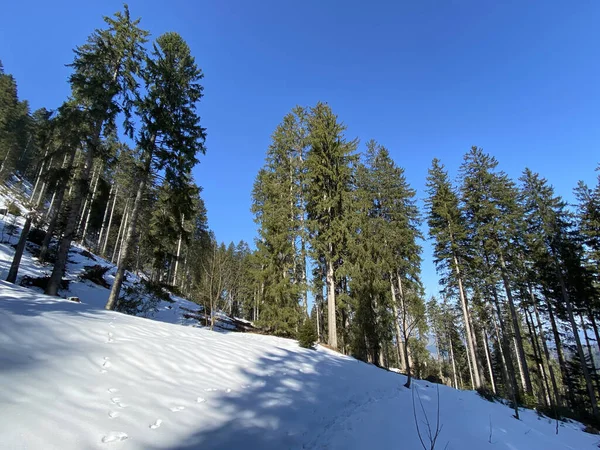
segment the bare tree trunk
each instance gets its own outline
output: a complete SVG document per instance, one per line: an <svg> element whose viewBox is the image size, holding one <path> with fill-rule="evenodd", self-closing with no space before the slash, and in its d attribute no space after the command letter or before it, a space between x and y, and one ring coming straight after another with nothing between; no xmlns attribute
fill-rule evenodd
<svg viewBox="0 0 600 450"><path fill-rule="evenodd" d="M99 171L96 170L96 167L93 167L93 161L92 164L92 168L91 183L92 189L87 192L81 213L80 217L79 217L77 229L82 236L82 230L86 215L87 217L88 205L91 209L91 202L90 200L92 196L95 189L95 186L97 182L97 172L99 177Z"/></svg>
<svg viewBox="0 0 600 450"><path fill-rule="evenodd" d="M128 211L125 217L124 222L123 232L121 236L121 240L120 245L118 242L116 243L118 247L118 253L117 260L116 258L117 263L121 261L121 258L123 249L123 245L125 241L128 227L128 225L130 222L130 216L129 211Z"/></svg>
<svg viewBox="0 0 600 450"><path fill-rule="evenodd" d="M129 199L127 199L124 207L121 221L115 243L111 260L113 264L117 255L117 251L119 250L119 243L127 220L128 212ZM108 234L107 239L108 241Z"/></svg>
<svg viewBox="0 0 600 450"><path fill-rule="evenodd" d="M397 338L396 341L399 358L400 370L405 372L406 368L406 363L404 357L404 353L403 344L401 341L401 334L400 327L399 323L400 319L397 308L397 301L393 278L391 273L389 276L390 280L390 284L392 297L392 310L394 317L394 324Z"/></svg>
<svg viewBox="0 0 600 450"><path fill-rule="evenodd" d="M175 261L175 265L173 273L173 285L176 286L177 282L177 275L178 269L182 243L183 231L181 231L179 236L177 248L177 252ZM185 214L182 214L181 223L181 227L183 228Z"/></svg>
<svg viewBox="0 0 600 450"><path fill-rule="evenodd" d="M96 197L97 189L99 181L102 171L102 166L100 166L98 172L94 185L93 190L90 196L89 208L88 208L83 228L81 239L81 243L85 245L85 241L89 224L92 211L93 204Z"/></svg>
<svg viewBox="0 0 600 450"><path fill-rule="evenodd" d="M491 362L489 347L487 333L484 327L482 330L482 337L486 358L489 374L491 384L493 393L496 394L497 392L495 383L493 370Z"/></svg>
<svg viewBox="0 0 600 450"><path fill-rule="evenodd" d="M112 310L116 307L122 285L124 279L125 271L133 244L135 239L137 221L142 203L143 195L145 194L147 181L150 174L152 158L151 153L146 156L144 171L142 172L129 222L125 240L122 246L122 253L118 265L114 280L105 309Z"/></svg>
<svg viewBox="0 0 600 450"><path fill-rule="evenodd" d="M533 395L533 390L529 371L524 350L522 337L517 313L515 307L509 280L507 274L506 266L502 252L499 252L499 259L501 267L501 275L507 297L514 335L516 350L517 360L523 383L524 388L527 394Z"/></svg>
<svg viewBox="0 0 600 450"><path fill-rule="evenodd" d="M532 338L534 358L538 365L538 368L542 381L543 392L545 405L547 406L552 404L551 394L543 361L543 357L539 343L533 320L530 310L526 308L524 314L529 333Z"/></svg>
<svg viewBox="0 0 600 450"><path fill-rule="evenodd" d="M506 328L500 307L497 291L495 286L491 286L498 320L500 325L502 341L501 345L503 349L505 366L507 370L507 379L513 401L515 413L515 417L519 419L518 406L518 387L514 367L510 353L510 345Z"/></svg>
<svg viewBox="0 0 600 450"><path fill-rule="evenodd" d="M332 247L330 243L330 255L327 261L327 268L326 281L327 285L328 319L328 343L333 349L337 349L337 340L336 317L336 305L335 282L333 262L331 259L332 255Z"/></svg>
<svg viewBox="0 0 600 450"><path fill-rule="evenodd" d="M87 153L86 161L80 175L80 179L77 185L74 195L70 204L70 209L64 233L60 241L57 253L56 261L45 291L46 294L53 296L57 295L65 269L71 244L76 236L78 219L80 214L81 206L85 194L84 190L88 183L89 176L93 159L93 153L91 147Z"/></svg>
<svg viewBox="0 0 600 450"><path fill-rule="evenodd" d="M40 249L40 255L39 257L40 261L45 261L51 240L57 225L68 182L64 182L58 186L54 193L50 208L48 212L48 217L49 221L45 236ZM68 171L72 170L75 157L76 149L72 149L70 153L65 157L65 161L63 163L63 167Z"/></svg>
<svg viewBox="0 0 600 450"><path fill-rule="evenodd" d="M561 375L564 385L566 386L567 396L569 404L572 408L576 406L572 382L567 369L562 343L552 307L552 306L546 297L546 304L553 334Z"/></svg>
<svg viewBox="0 0 600 450"><path fill-rule="evenodd" d="M533 306L537 324L539 336L542 343L542 347L548 368L554 394L555 404L561 407L562 401L559 392L558 386L555 375L554 370L551 364L550 356L544 332L535 300L535 298L532 291L530 291L533 301Z"/></svg>
<svg viewBox="0 0 600 450"><path fill-rule="evenodd" d="M24 225L18 242L16 247L14 256L7 276L6 281L11 283L15 283L16 281L21 259L25 248L32 221L32 213L28 213L27 217Z"/></svg>
<svg viewBox="0 0 600 450"><path fill-rule="evenodd" d="M585 381L592 408L592 411L595 418L599 417L596 395L592 383L591 376L590 376L578 331L577 325L575 321L574 314L569 294L568 293L561 270L557 266L556 271L560 283L563 299L565 303L568 320L572 328L574 339L576 344L576 348L581 364L581 368Z"/></svg>
<svg viewBox="0 0 600 450"><path fill-rule="evenodd" d="M105 234L104 241L101 248L101 256L103 257L105 256L108 243L112 224L114 212L119 189L117 185L114 196L110 214L108 223ZM99 247L101 244L101 239L99 239Z"/></svg>
<svg viewBox="0 0 600 450"><path fill-rule="evenodd" d="M472 385L476 388L481 386L481 378L478 370L477 357L475 349L474 336L472 333L471 328L470 314L468 308L466 297L463 286L461 273L457 257L453 255L454 270L457 276L459 291L459 297L460 297L464 323L465 323L468 352L473 362L472 366L471 377Z"/></svg>
<svg viewBox="0 0 600 450"><path fill-rule="evenodd" d="M451 335L449 338L450 355L453 373L454 385L455 389L459 388L458 384L456 367L454 354L452 340Z"/></svg>
<svg viewBox="0 0 600 450"><path fill-rule="evenodd" d="M95 251L98 252L100 251L102 239L107 225L108 217L110 209L110 205L114 190L114 186L112 183L111 185L107 202L103 216L100 232L99 233ZM116 192L115 197L116 199Z"/></svg>
<svg viewBox="0 0 600 450"><path fill-rule="evenodd" d="M36 176L36 181L33 188L30 198L30 202L33 202L37 188L45 167L45 161L48 154L48 150L46 149L41 163L40 166L37 177Z"/></svg>

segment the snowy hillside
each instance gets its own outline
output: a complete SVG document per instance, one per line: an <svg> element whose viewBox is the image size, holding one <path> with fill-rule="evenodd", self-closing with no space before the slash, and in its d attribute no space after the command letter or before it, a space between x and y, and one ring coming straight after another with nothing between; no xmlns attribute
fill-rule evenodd
<svg viewBox="0 0 600 450"><path fill-rule="evenodd" d="M104 279L111 284L114 266L74 245L69 256L66 278L71 281L69 289L61 294L80 297L81 304L42 295L42 291L0 282L0 449L76 449L99 448L146 449L365 449L422 449L415 427L412 392L402 387L405 377L320 348L316 351L300 349L295 341L260 335L209 331L198 326L198 321L184 318L186 312L200 307L182 298L171 296L173 302L160 302L151 320L103 310L109 289L79 278L86 265L111 266ZM441 434L436 448L538 450L597 448L599 438L582 432L580 423L562 423L556 436L554 422L537 416L533 411L522 411L522 421L515 420L509 407L480 399L474 392L459 391L440 385L439 392ZM4 244L0 244L0 274L5 278L23 218L6 214L0 221ZM424 408L416 401L418 421L427 444L425 417L434 423L438 407L436 385L418 381L413 384ZM41 264L26 250L18 278L47 276L51 266ZM0 195L0 209L16 200L8 194ZM129 286L140 280L130 273ZM13 224L13 237L7 234Z"/></svg>
<svg viewBox="0 0 600 450"><path fill-rule="evenodd" d="M211 332L205 329L175 325L102 310L92 304L79 304L41 294L2 282L0 286L0 448L59 449L114 448L133 449L306 449L421 448L414 426L411 392L403 387L404 377L325 350L312 351L299 348L294 341L251 334ZM580 432L581 425L573 423L561 424L556 436L554 422L540 418L532 411L523 411L521 421L514 420L508 407L480 399L475 393L439 387L441 432L438 447L457 450L486 448L520 450L597 449L598 437ZM437 400L435 384L415 382L429 420L435 420Z"/></svg>

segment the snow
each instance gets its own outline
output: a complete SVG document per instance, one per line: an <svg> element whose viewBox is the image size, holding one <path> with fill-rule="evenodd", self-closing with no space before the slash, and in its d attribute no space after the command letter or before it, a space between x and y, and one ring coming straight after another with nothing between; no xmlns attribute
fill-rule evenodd
<svg viewBox="0 0 600 450"><path fill-rule="evenodd" d="M61 294L80 297L81 303L45 296L41 292L0 281L0 448L5 449L257 449L421 449L413 415L413 391L404 388L405 377L319 347L316 351L300 348L295 341L268 336L221 331L217 333L197 326L197 321L183 319L184 308L199 310L197 305L173 295L174 303L162 303L153 320L103 310L109 290L77 279L84 265L109 263L103 260L92 261L81 254L81 247L73 247L66 277L72 280L70 290ZM599 437L582 432L580 423L560 423L558 436L555 432L556 423L529 410L521 410L521 420L515 420L508 406L483 400L474 392L439 386L439 411L442 428L436 448L452 450L496 449L507 450L582 450L598 448ZM437 384L415 381L417 416L426 441L425 417L435 424L438 400ZM39 276L50 269L25 253L20 275ZM14 249L0 244L1 274L5 277ZM138 281L132 274L129 283Z"/></svg>

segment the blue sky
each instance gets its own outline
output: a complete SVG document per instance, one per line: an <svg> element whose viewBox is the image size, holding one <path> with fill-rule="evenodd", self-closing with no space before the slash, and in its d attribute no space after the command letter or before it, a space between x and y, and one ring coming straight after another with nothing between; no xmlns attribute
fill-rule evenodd
<svg viewBox="0 0 600 450"><path fill-rule="evenodd" d="M546 1L486 1L448 0L400 2L330 1L221 1L211 2L146 0L129 2L132 15L142 17L142 25L155 37L166 31L177 31L186 39L205 74L205 97L199 106L203 124L208 130L207 154L195 170L195 179L203 187L210 225L221 241L253 240L256 228L249 211L251 188L275 126L295 104L310 105L326 100L348 127L348 138L360 137L362 145L372 137L388 148L396 162L406 169L407 178L422 199L427 170L433 157L441 158L454 177L464 154L473 145L479 145L499 159L501 168L516 178L526 165L549 179L566 199L572 200L572 189L580 178L592 184L600 157L600 59L597 52L600 39L600 1L584 0L578 2ZM30 1L4 3L0 42L0 56L6 71L16 76L21 97L29 100L32 107L57 107L69 93L66 64L72 60L72 48L84 42L91 29L102 26L101 17L119 10L122 2ZM428 245L424 248L423 278L430 294L436 290L436 279Z"/></svg>

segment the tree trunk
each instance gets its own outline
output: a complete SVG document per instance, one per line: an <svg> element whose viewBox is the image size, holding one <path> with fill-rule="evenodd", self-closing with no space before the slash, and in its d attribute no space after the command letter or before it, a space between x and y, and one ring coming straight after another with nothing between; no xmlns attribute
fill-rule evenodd
<svg viewBox="0 0 600 450"><path fill-rule="evenodd" d="M478 370L477 357L475 349L475 344L473 340L474 336L472 333L471 328L470 314L468 308L466 297L463 286L461 274L457 256L453 255L454 268L458 281L459 293L463 315L463 319L465 324L468 349L470 355L473 362L471 376L472 385L476 388L481 386L481 378Z"/></svg>
<svg viewBox="0 0 600 450"><path fill-rule="evenodd" d="M532 338L534 358L538 365L538 368L542 381L544 400L546 406L551 405L552 401L550 393L550 388L548 382L544 364L543 361L543 357L539 343L538 337L530 310L527 307L524 314L529 333Z"/></svg>
<svg viewBox="0 0 600 450"><path fill-rule="evenodd" d="M145 162L145 166L141 178L136 195L132 212L127 231L126 238L122 247L122 252L109 297L105 307L108 310L114 310L117 303L124 278L125 271L135 237L137 221L141 207L143 196L145 193L147 181L151 170L152 154L148 154Z"/></svg>
<svg viewBox="0 0 600 450"><path fill-rule="evenodd" d="M452 341L452 337L450 335L449 339L450 355L453 373L453 376L455 389L458 389L458 386L457 373L454 354Z"/></svg>
<svg viewBox="0 0 600 450"><path fill-rule="evenodd" d="M101 227L96 245L95 252L99 253L100 251L102 240L106 229L110 208L111 199L113 195L114 187L113 183L111 185L107 202L103 216ZM116 192L115 197L116 199Z"/></svg>
<svg viewBox="0 0 600 450"><path fill-rule="evenodd" d="M552 306L547 298L545 298L549 317L555 343L557 356L563 382L567 389L568 402L572 409L576 407L576 405L572 383L572 382L568 372L564 355L562 343L552 307Z"/></svg>
<svg viewBox="0 0 600 450"><path fill-rule="evenodd" d="M87 215L88 207L89 205L91 208L91 203L90 199L92 195L92 191L95 190L95 186L97 178L96 174L100 172L96 170L96 167L93 167L93 160L92 162L92 167L91 182L90 186L94 186L86 193L82 210L78 220L77 230L81 236L84 222Z"/></svg>
<svg viewBox="0 0 600 450"><path fill-rule="evenodd" d="M336 317L336 306L335 281L333 261L331 260L332 256L332 249L330 244L330 255L327 261L327 270L326 279L327 287L328 319L328 343L333 349L337 349L337 340Z"/></svg>
<svg viewBox="0 0 600 450"><path fill-rule="evenodd" d="M568 320L572 328L573 334L575 340L577 353L579 357L582 371L585 381L592 408L592 411L595 418L599 417L596 397L587 365L586 361L574 316L574 312L561 270L557 266L556 271L560 283L563 299L565 303L567 312Z"/></svg>
<svg viewBox="0 0 600 450"><path fill-rule="evenodd" d="M496 388L493 370L491 362L489 347L487 334L485 330L486 329L482 329L482 336L488 369L493 393L495 394L497 393Z"/></svg>
<svg viewBox="0 0 600 450"><path fill-rule="evenodd" d="M99 242L99 246L102 245L100 254L103 258L105 256L108 243L112 224L114 213L116 202L118 195L119 189L117 185L114 196L113 201L111 208L109 219L104 238L104 243ZM101 239L98 240L101 241Z"/></svg>
<svg viewBox="0 0 600 450"><path fill-rule="evenodd" d="M30 202L33 202L38 185L44 170L45 162L46 158L48 154L48 150L46 150L39 169L35 184L34 185L30 198Z"/></svg>
<svg viewBox="0 0 600 450"><path fill-rule="evenodd" d="M46 288L45 293L52 296L57 295L65 269L71 244L76 236L78 220L83 199L85 195L84 187L88 185L89 176L93 159L93 153L91 148L88 149L86 161L81 173L79 182L76 185L75 192L70 205L69 214L64 232L59 244L56 260L54 267Z"/></svg>
<svg viewBox="0 0 600 450"><path fill-rule="evenodd" d="M94 184L93 190L91 193L89 205L84 224L81 239L81 243L85 245L85 240L91 216L93 204L96 196L99 180L101 176L102 170L102 166L100 166L96 180Z"/></svg>
<svg viewBox="0 0 600 450"><path fill-rule="evenodd" d="M54 193L50 208L48 212L48 217L49 221L45 236L40 249L40 255L39 257L40 261L45 261L51 240L57 225L61 209L68 183L64 182L59 184L58 188ZM63 162L63 166L68 172L72 170L75 157L76 149L73 149Z"/></svg>
<svg viewBox="0 0 600 450"><path fill-rule="evenodd" d="M15 252L8 275L6 281L11 283L15 283L16 281L21 259L26 245L27 239L31 225L32 221L32 214L34 213L29 213L24 224L18 243L16 247Z"/></svg>
<svg viewBox="0 0 600 450"><path fill-rule="evenodd" d="M128 212L129 199L127 199L124 207L122 216L118 232L113 250L113 253L111 258L111 262L114 263L117 255L117 251L120 249L119 245L124 228L125 230L125 225L127 221ZM108 234L107 237L108 240Z"/></svg>
<svg viewBox="0 0 600 450"><path fill-rule="evenodd" d="M518 387L514 367L510 353L510 345L499 302L496 287L492 285L492 290L498 321L500 325L504 358L508 379L507 379L511 393L512 399L514 404L515 416L518 420L519 416L518 409Z"/></svg>
<svg viewBox="0 0 600 450"><path fill-rule="evenodd" d="M175 261L175 265L173 273L173 286L176 286L177 282L177 275L181 250L183 231L181 231L179 237L178 241L176 257ZM181 225L181 226L183 230L184 218L184 214L182 214Z"/></svg>
<svg viewBox="0 0 600 450"><path fill-rule="evenodd" d="M397 346L399 358L399 368L402 372L406 370L406 363L404 357L404 353L403 344L401 341L401 332L399 323L400 319L397 308L397 301L392 274L390 274L390 284L392 296L392 310L394 317L394 323L397 339Z"/></svg>
<svg viewBox="0 0 600 450"><path fill-rule="evenodd" d="M535 300L535 298L532 291L530 290L531 295L533 300L533 306L537 324L539 336L542 343L542 347L548 368L552 385L554 395L555 403L553 403L561 407L562 401L559 392L558 386L555 375L554 370L551 364L550 356L544 332Z"/></svg>
<svg viewBox="0 0 600 450"><path fill-rule="evenodd" d="M507 274L507 270L502 251L498 254L501 267L501 275L507 297L514 335L517 354L517 359L522 378L524 382L524 388L527 394L533 395L533 390L530 375L524 350L522 337L517 313L515 307L511 289Z"/></svg>
<svg viewBox="0 0 600 450"><path fill-rule="evenodd" d="M122 232L120 244L117 241L117 247L114 249L118 248L118 255L116 260L118 265L119 260L120 262L121 260L123 248L123 246L126 238L126 234L128 227L129 222L130 224L130 215L129 211L128 211L125 217L124 222L123 232Z"/></svg>

